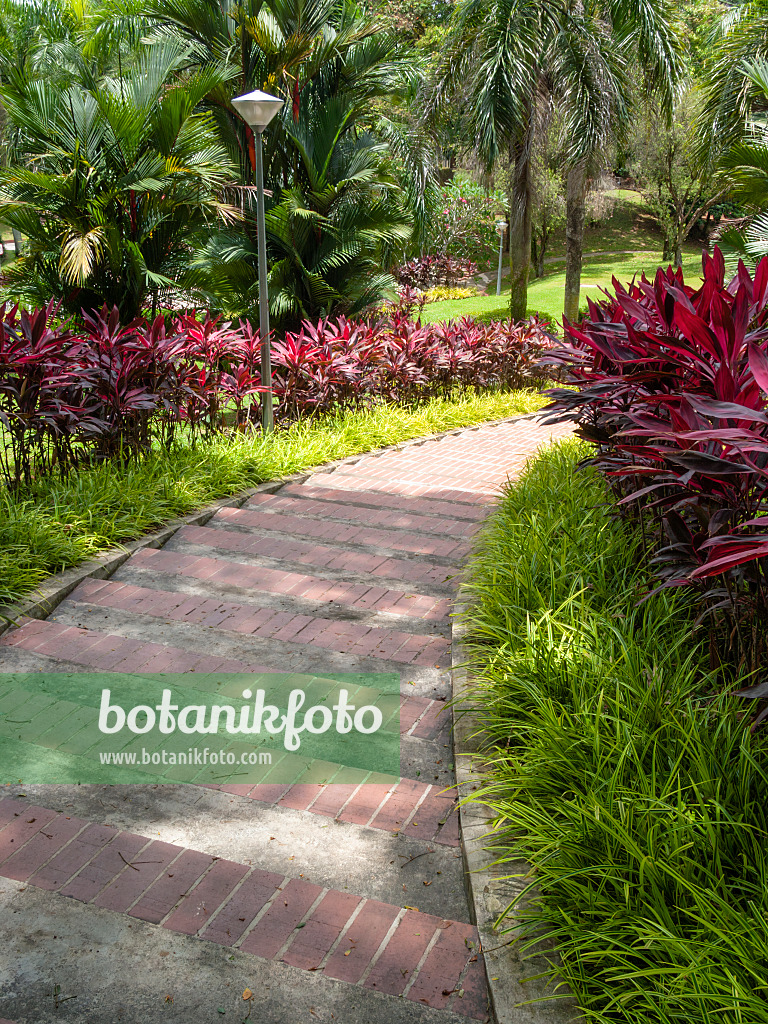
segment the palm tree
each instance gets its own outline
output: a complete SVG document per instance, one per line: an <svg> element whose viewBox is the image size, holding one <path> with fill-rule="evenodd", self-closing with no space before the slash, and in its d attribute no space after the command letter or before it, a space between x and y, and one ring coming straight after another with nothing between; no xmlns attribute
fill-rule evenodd
<svg viewBox="0 0 768 1024"><path fill-rule="evenodd" d="M338 128L350 106L343 96L311 115L303 111L297 124L286 129L300 156L300 171L295 176L296 183L277 192L269 202L266 219L270 275L270 304L277 327L289 327L301 320L334 312L357 313L377 302L394 288L392 277L381 270L381 250L409 237L412 228L398 200L401 190L388 170L387 146L367 132L341 132ZM218 300L230 303L232 313L244 302L255 305L258 286L255 270L253 244L223 232L209 241L195 259L196 282Z"/></svg>
<svg viewBox="0 0 768 1024"><path fill-rule="evenodd" d="M530 259L531 158L536 139L537 114L543 103L554 102L564 117L568 139L567 244L565 315L572 320L577 314L581 269L586 183L589 166L627 115L630 65L638 60L649 81L670 104L681 69L669 0L554 0L543 5L537 0L462 0L455 14L440 82L442 94L455 94L457 82L469 120L475 124L479 151L488 167L500 156L509 156L513 183L510 220L511 315L518 320L525 316Z"/></svg>
<svg viewBox="0 0 768 1024"><path fill-rule="evenodd" d="M269 250L280 265L273 275L273 301L277 317L336 308L357 308L363 295L377 301L394 282L380 270L396 240L404 241L406 218L414 231L425 218L425 199L432 182L431 154L418 136L414 138L397 115L397 103L412 93L417 75L411 58L401 54L393 37L351 0L244 0L239 4L198 0L115 0L108 20L113 27L116 9L127 25L137 18L147 18L155 35L187 38L199 68L223 60L233 76L204 97L222 140L240 171L239 199L245 219L238 239L220 235L197 250L195 273L226 305L237 304L237 290L246 309L255 270L256 228L250 188L255 165L253 132L231 105L231 96L257 87L281 96L286 105L265 134L265 186L273 194L267 225Z"/></svg>
<svg viewBox="0 0 768 1024"><path fill-rule="evenodd" d="M751 117L754 104L764 105L765 97L760 84L751 73L754 62L768 59L768 11L763 3L737 1L724 12L712 43L716 56L706 81L701 87L703 102L698 122L700 139L700 159L715 168L721 156L741 140L746 122Z"/></svg>
<svg viewBox="0 0 768 1024"><path fill-rule="evenodd" d="M152 294L154 306L159 289L183 285L192 246L201 233L237 216L237 210L223 202L220 193L235 171L218 139L212 115L198 111L201 100L228 78L226 69L216 65L178 78L179 68L189 65L189 45L169 39L143 48L134 63L121 74L94 78L87 61L81 61L78 79L65 89L47 79L32 80L13 74L0 90L8 121L8 134L14 161L0 172L0 218L26 236L23 254L8 270L5 281L10 294L36 304L55 296L73 313L107 304L118 306L124 318L133 319Z"/></svg>
<svg viewBox="0 0 768 1024"><path fill-rule="evenodd" d="M768 128L765 123L749 120L741 137L720 159L718 166L729 182L731 195L756 214L743 231L732 228L721 235L719 242L729 264L733 267L740 259L753 268L762 257L768 254ZM751 63L743 62L737 70L748 87L753 98L768 104L768 59L758 59Z"/></svg>

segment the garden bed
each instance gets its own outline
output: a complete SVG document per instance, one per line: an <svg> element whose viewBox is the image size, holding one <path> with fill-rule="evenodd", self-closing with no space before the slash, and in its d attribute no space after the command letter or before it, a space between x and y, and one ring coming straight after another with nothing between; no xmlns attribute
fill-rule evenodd
<svg viewBox="0 0 768 1024"><path fill-rule="evenodd" d="M526 861L533 867L525 880L536 888L522 910L511 908L501 926L516 929L508 938L525 946L549 938L558 949L550 973L569 984L588 1022L768 1022L764 980L768 934L768 834L766 741L743 717L743 703L729 695L739 680L726 668L711 668L706 628L695 630L693 594L668 589L639 604L652 584L636 531L612 515L607 487L595 469L576 471L577 461L590 451L583 443L569 440L547 449L505 493L473 560L464 646L475 681L473 711L485 729L485 785L476 797L496 812L494 843L502 862Z"/></svg>

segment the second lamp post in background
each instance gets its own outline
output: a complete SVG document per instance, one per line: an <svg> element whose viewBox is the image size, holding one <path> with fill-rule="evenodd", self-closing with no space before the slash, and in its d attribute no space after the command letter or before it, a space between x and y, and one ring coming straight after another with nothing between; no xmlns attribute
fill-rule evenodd
<svg viewBox="0 0 768 1024"><path fill-rule="evenodd" d="M496 296L500 296L501 292L502 262L503 258L503 251L504 235L507 229L507 225L506 220L500 218L495 221L496 230L499 235L499 249Z"/></svg>
<svg viewBox="0 0 768 1024"><path fill-rule="evenodd" d="M267 273L263 171L262 133L283 106L284 100L258 90L232 99L233 106L254 132L256 158L257 213L259 296L259 319L261 346L261 383L268 388L261 396L262 430L265 434L273 431L273 397L271 387L271 373L269 307Z"/></svg>

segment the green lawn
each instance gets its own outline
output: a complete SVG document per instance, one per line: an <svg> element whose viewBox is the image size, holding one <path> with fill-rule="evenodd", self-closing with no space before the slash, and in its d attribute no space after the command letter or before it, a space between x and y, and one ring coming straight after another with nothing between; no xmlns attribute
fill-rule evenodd
<svg viewBox="0 0 768 1024"><path fill-rule="evenodd" d="M645 270L646 276L653 276L660 263L660 251L655 249L635 256L600 256L588 258L584 261L582 276L581 305L585 305L587 296L596 299L601 296L600 287L609 287L613 276L624 284ZM424 307L422 322L431 323L465 316L492 315L501 319L508 316L509 285L503 281L501 296L497 297L493 282L489 287L494 294L473 296L469 298L432 303ZM546 313L559 321L562 315L565 275L563 264L558 263L548 267L544 277L530 281L528 293L528 308ZM683 269L686 277L698 283L701 273L701 250L683 253Z"/></svg>

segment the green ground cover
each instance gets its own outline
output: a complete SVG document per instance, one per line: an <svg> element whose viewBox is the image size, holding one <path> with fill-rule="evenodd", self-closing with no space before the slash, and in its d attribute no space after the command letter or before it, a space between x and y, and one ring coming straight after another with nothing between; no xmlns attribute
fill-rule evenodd
<svg viewBox="0 0 768 1024"><path fill-rule="evenodd" d="M0 604L13 603L31 591L51 572L70 567L115 544L138 537L171 518L190 512L213 500L273 478L411 438L540 409L545 401L537 390L509 392L484 392L453 400L434 400L414 410L385 405L368 412L350 413L318 420L302 420L264 440L260 435L224 435L192 447L182 445L169 452L155 452L138 462L122 465L112 462L74 474L66 481L50 478L39 481L31 491L17 498L0 491Z"/></svg>
<svg viewBox="0 0 768 1024"><path fill-rule="evenodd" d="M484 534L472 566L467 646L476 681L475 707L488 735L488 784L478 796L498 813L495 842L503 861L526 860L534 867L524 881L535 886L539 897L522 903L522 942L537 928L557 945L560 960L552 972L569 983L588 1022L642 1024L766 1024L765 953L768 942L768 777L765 732L750 733L741 702L726 695L736 680L711 667L706 629L694 631L692 605L681 591L667 591L639 604L649 582L638 555L638 540L610 511L605 483L595 470L575 470L585 446L570 440L547 449L507 491Z"/></svg>

